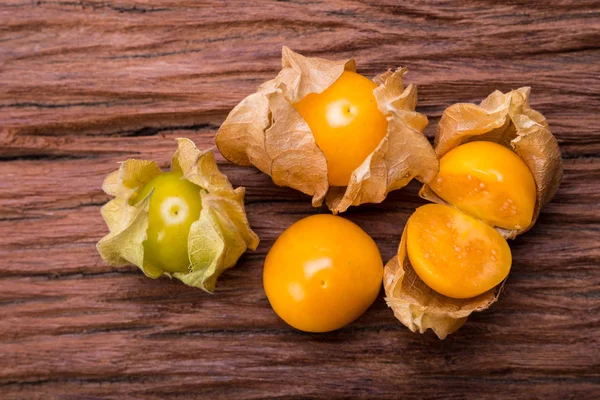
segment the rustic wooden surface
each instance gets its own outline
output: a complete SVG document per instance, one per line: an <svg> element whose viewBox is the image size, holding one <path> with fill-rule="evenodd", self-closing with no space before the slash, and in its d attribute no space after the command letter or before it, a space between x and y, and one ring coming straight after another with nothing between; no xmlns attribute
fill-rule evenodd
<svg viewBox="0 0 600 400"><path fill-rule="evenodd" d="M294 398L483 399L600 399L600 151L600 4L596 1L485 1L437 2L299 1L84 0L74 1L3 0L0 13L0 399L199 398L222 399ZM427 133L431 138L443 109L457 101L479 101L492 91L532 85L532 106L546 115L564 154L565 176L560 190L533 230L512 242L514 268L499 302L488 311L474 315L461 330L444 341L407 331L393 316L381 297L361 319L337 332L317 335L300 333L286 326L271 310L261 287L263 257L281 231L299 218L315 213L307 196L275 185L255 169L229 165L219 156L220 166L235 185L245 185L249 220L262 240L259 248L222 277L214 297L169 279L149 280L136 267L110 268L100 260L94 245L107 231L98 209L108 198L100 189L103 177L127 157L155 159L166 167L177 137L188 136L203 148L213 146L213 134L235 104L278 71L282 43L302 53L333 58L354 57L361 73L372 75L403 64L409 67L408 81L419 84L419 110L431 117ZM386 261L394 255L404 223L414 208L421 204L415 182L378 205L361 206L345 214L375 238Z"/></svg>

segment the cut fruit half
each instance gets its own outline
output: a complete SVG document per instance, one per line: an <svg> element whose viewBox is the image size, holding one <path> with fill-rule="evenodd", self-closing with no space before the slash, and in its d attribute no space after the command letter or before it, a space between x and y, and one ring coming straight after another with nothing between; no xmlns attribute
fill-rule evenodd
<svg viewBox="0 0 600 400"><path fill-rule="evenodd" d="M417 275L431 288L437 292L449 297L461 299L474 297L491 289L503 281L509 273L512 260L510 248L499 232L485 223L453 207L439 204L429 204L418 208L407 222L407 251L410 262Z"/></svg>

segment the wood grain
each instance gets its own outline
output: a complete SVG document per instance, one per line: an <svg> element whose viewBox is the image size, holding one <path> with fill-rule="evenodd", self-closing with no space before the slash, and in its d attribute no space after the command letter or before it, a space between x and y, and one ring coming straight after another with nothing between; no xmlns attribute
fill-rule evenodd
<svg viewBox="0 0 600 400"><path fill-rule="evenodd" d="M0 4L0 395L2 399L259 398L600 399L600 134L597 129L600 94L600 3L596 1L464 1L293 1L92 0L68 1L6 0ZM532 231L512 242L514 266L499 302L488 311L474 315L462 329L444 341L407 331L393 316L381 297L361 319L337 332L315 335L293 331L274 315L262 290L261 272L265 254L279 234L295 220L325 209L313 209L307 196L275 185L258 170L231 165L218 156L219 165L235 185L247 186L247 214L262 243L222 277L214 297L167 279L148 280L134 267L112 268L101 262L94 245L107 231L98 210L109 198L99 189L104 176L129 156L156 160L166 168L177 137L188 136L204 149L213 146L213 134L233 106L278 71L282 43L305 54L357 60L359 71L369 76L403 64L409 67L408 81L419 84L419 110L431 118L426 134L431 138L443 109L456 101L479 101L492 91L532 86L532 106L545 114L560 143L565 161L565 176L561 188ZM395 253L404 224L413 209L424 202L417 197L418 185L414 182L381 204L360 206L345 214L375 238L386 261Z"/></svg>

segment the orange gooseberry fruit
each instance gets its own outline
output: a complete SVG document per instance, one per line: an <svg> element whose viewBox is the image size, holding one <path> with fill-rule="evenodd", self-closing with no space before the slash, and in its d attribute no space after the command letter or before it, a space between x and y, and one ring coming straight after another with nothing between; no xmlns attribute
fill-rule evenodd
<svg viewBox="0 0 600 400"><path fill-rule="evenodd" d="M297 329L309 332L325 332L338 329L355 320L374 302L380 290L383 272L383 263L377 246L371 237L354 223L341 217L327 214L309 216L293 224L279 237L270 250L265 261L263 276L264 288L268 299L275 312L286 322Z"/></svg>
<svg viewBox="0 0 600 400"><path fill-rule="evenodd" d="M413 268L419 277L432 289L439 293L452 298L471 298L490 290L504 280L509 273L512 261L511 251L506 241L499 232L489 225L451 206L436 204L429 204L420 207L412 214L407 223L406 241L408 257Z"/></svg>
<svg viewBox="0 0 600 400"><path fill-rule="evenodd" d="M385 117L379 109L373 91L378 86L372 80L354 72L344 71L340 77L328 88L320 94L311 93L295 104L295 108L308 124L318 146L324 154L327 162L329 183L333 186L347 186L353 171L364 162L367 157L377 146L386 135L388 123Z"/></svg>
<svg viewBox="0 0 600 400"><path fill-rule="evenodd" d="M520 229L528 227L532 221L536 200L536 186L532 173L522 159L513 151L499 144L486 141L474 141L459 146L446 153L440 160L440 169L438 175L429 185L434 192L449 203L471 215L498 227L509 229Z"/></svg>

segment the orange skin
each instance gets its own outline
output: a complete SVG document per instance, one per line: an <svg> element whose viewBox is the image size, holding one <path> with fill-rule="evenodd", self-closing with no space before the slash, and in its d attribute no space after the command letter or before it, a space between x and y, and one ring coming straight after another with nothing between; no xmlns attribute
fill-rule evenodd
<svg viewBox="0 0 600 400"><path fill-rule="evenodd" d="M370 236L355 224L341 217L325 214L320 214L305 218L293 224L278 238L266 257L263 275L264 288L268 299L275 312L287 323L297 329L308 332L325 332L339 329L361 316L375 300L380 290L383 273L383 263L377 246Z"/></svg>
<svg viewBox="0 0 600 400"><path fill-rule="evenodd" d="M386 135L388 123L385 117L379 110L373 91L378 85L364 76L345 70L340 77L328 88L320 94L311 93L294 105L296 109L308 124L318 146L324 154L327 162L329 182L331 186L347 186L353 171L360 166Z"/></svg>
<svg viewBox="0 0 600 400"><path fill-rule="evenodd" d="M500 283L509 273L512 261L511 251L505 239L491 226L451 206L436 204L428 204L417 209L408 220L406 232L407 253L412 266L419 277L431 288L437 292L446 296L460 299L474 297L491 289Z"/></svg>
<svg viewBox="0 0 600 400"><path fill-rule="evenodd" d="M528 227L532 220L536 202L536 185L530 170L520 157L510 149L496 143L483 141L476 141L464 144L453 149L444 155L440 160L440 170L436 178L429 185L434 192L449 203L469 214L474 216L495 226L507 229L522 229Z"/></svg>

